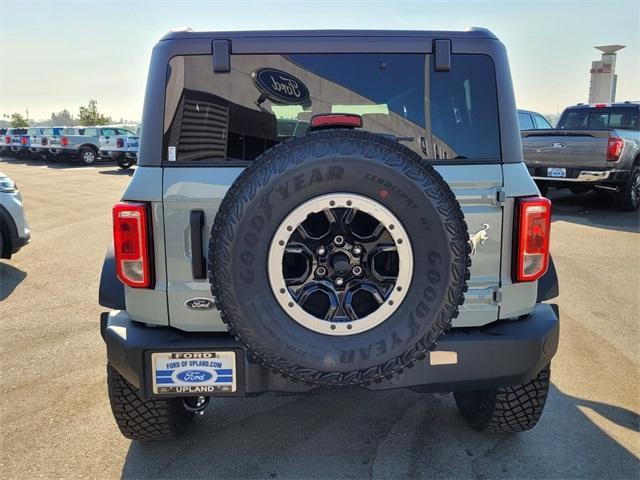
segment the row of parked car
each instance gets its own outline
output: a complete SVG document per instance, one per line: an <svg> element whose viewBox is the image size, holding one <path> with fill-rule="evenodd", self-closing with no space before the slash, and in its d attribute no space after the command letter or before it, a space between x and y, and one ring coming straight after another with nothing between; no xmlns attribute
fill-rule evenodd
<svg viewBox="0 0 640 480"><path fill-rule="evenodd" d="M567 187L574 193L582 193L593 189L607 192L613 195L614 203L620 211L636 211L640 205L640 102L625 101L616 103L582 104L566 107L554 127L540 113L522 110L518 110L524 160L531 175L544 195L548 188Z"/></svg>
<svg viewBox="0 0 640 480"><path fill-rule="evenodd" d="M21 158L27 157L49 161L75 161L86 165L90 165L101 159L115 161L123 170L130 167L136 163L141 126L137 128L135 132L120 126L72 127L40 127L0 129L0 155L9 155Z"/></svg>

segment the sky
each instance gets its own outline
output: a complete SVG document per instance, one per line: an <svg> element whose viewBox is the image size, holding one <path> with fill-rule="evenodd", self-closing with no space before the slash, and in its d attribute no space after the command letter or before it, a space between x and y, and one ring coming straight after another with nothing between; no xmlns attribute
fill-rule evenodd
<svg viewBox="0 0 640 480"><path fill-rule="evenodd" d="M640 0L519 1L396 1L272 0L256 1L230 0L219 2L178 1L19 1L0 0L0 116L27 110L31 119L44 119L65 108L77 115L79 106L95 98L101 112L117 120L121 118L133 121L141 118L147 71L152 47L169 29L184 27L200 30L340 29L461 30L473 25L488 28L507 46L518 107L553 114L560 112L567 105L587 101L591 61L599 59L601 54L592 47L597 45L620 44L628 46L617 57L618 88L616 100L640 100Z"/></svg>

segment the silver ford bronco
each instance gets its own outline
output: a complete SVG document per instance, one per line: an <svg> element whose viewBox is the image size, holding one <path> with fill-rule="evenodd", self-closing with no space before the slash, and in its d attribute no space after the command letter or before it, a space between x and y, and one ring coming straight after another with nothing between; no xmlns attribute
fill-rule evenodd
<svg viewBox="0 0 640 480"><path fill-rule="evenodd" d="M550 363L558 345L559 315L556 305L541 303L558 295L557 280L549 254L551 202L541 196L524 164L513 91L505 47L486 29L472 29L464 32L382 31L174 32L165 36L153 50L147 86L137 170L113 212L113 248L107 253L100 282L100 304L111 310L101 315L101 333L107 348L107 381L113 414L122 433L132 439L173 439L216 396L251 396L270 391L302 394L317 389L350 387L377 390L408 388L422 392L452 392L462 415L478 430L518 432L532 428L541 416L549 387Z"/></svg>

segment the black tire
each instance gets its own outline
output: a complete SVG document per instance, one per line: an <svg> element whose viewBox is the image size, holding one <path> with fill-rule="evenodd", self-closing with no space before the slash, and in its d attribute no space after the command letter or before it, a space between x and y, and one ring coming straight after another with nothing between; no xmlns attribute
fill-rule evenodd
<svg viewBox="0 0 640 480"><path fill-rule="evenodd" d="M195 414L185 409L181 398L174 398L163 400L151 400L140 397L138 390L134 387L109 364L107 364L107 374L108 392L112 411L117 424L122 434L127 438L134 440L169 440L177 438L186 428Z"/></svg>
<svg viewBox="0 0 640 480"><path fill-rule="evenodd" d="M126 169L130 168L133 164L134 160L129 158L123 157L119 157L116 161L117 165L122 169Z"/></svg>
<svg viewBox="0 0 640 480"><path fill-rule="evenodd" d="M91 165L95 163L98 158L97 152L93 149L89 147L82 147L79 149L78 158L79 162L85 165Z"/></svg>
<svg viewBox="0 0 640 480"><path fill-rule="evenodd" d="M614 202L617 209L623 211L634 211L638 209L640 204L640 166L636 165L632 167L627 183L621 186L619 191L614 194Z"/></svg>
<svg viewBox="0 0 640 480"><path fill-rule="evenodd" d="M237 338L260 362L286 377L310 384L330 386L368 384L400 373L425 356L458 314L458 305L463 302L470 266L468 234L460 206L445 181L414 152L394 141L363 131L327 130L313 133L278 144L255 160L234 183L221 204L212 229L209 247L209 267L212 290L223 319ZM396 215L414 245L413 264L425 267L414 269L413 278L402 303L381 324L355 335L333 336L314 332L295 321L284 311L272 293L266 267L269 247L276 230L289 212L310 199L337 192L347 192L374 199ZM429 243L419 241L428 236Z"/></svg>
<svg viewBox="0 0 640 480"><path fill-rule="evenodd" d="M530 430L537 424L542 414L549 389L550 375L550 366L547 366L532 380L524 384L495 389L464 392L455 392L454 397L457 405L462 415L475 430L482 431L501 433L515 433Z"/></svg>

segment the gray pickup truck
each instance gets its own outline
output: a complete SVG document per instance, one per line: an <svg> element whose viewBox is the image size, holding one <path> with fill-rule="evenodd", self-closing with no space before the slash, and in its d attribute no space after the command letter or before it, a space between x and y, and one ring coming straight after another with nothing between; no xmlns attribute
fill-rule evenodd
<svg viewBox="0 0 640 480"><path fill-rule="evenodd" d="M554 129L526 130L521 132L525 164L543 192L549 187L568 187L575 193L581 193L595 188L613 193L616 207L624 211L637 210L640 202L640 102L625 102L610 104L577 105L565 109Z"/></svg>
<svg viewBox="0 0 640 480"><path fill-rule="evenodd" d="M106 256L100 283L101 329L107 352L107 382L112 411L122 434L133 439L170 439L184 431L189 421L206 407L210 397L254 396L269 391L299 394L331 388L360 388L375 391L407 387L422 392L452 392L462 415L474 429L517 433L534 427L541 416L550 384L550 363L558 345L559 313L556 306L542 302L557 296L557 281L549 254L551 203L542 197L524 165L513 90L505 47L486 29L472 29L466 32L388 31L173 32L165 36L153 49L145 98L138 167L113 212L113 248Z"/></svg>

